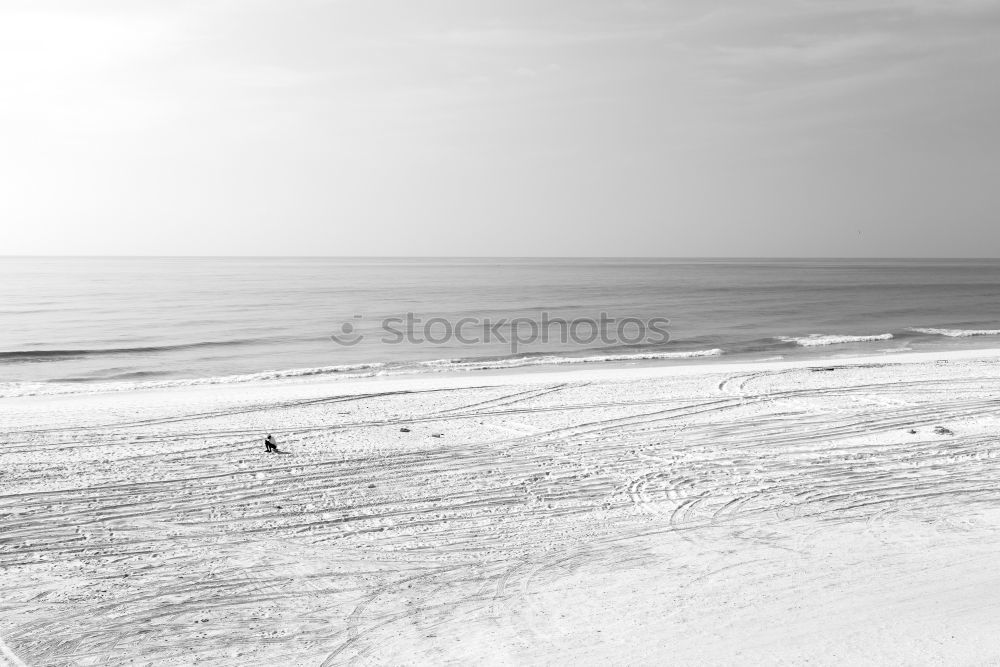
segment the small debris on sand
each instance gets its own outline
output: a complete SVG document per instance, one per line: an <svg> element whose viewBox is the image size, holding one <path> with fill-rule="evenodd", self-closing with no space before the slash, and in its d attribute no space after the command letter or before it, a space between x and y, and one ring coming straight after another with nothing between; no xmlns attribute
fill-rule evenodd
<svg viewBox="0 0 1000 667"><path fill-rule="evenodd" d="M411 431L409 428L403 427L404 428L400 428L400 432L402 432L407 433Z"/></svg>
<svg viewBox="0 0 1000 667"><path fill-rule="evenodd" d="M954 432L946 427L939 426L934 428L934 433L942 435L954 435Z"/></svg>

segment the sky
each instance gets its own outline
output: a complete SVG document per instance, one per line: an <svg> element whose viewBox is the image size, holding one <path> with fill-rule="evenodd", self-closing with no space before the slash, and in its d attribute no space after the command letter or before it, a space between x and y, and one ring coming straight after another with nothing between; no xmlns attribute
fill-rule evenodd
<svg viewBox="0 0 1000 667"><path fill-rule="evenodd" d="M666 256L999 257L1000 244L1000 3L993 0L336 0L4 0L0 6L0 254L199 255Z"/></svg>

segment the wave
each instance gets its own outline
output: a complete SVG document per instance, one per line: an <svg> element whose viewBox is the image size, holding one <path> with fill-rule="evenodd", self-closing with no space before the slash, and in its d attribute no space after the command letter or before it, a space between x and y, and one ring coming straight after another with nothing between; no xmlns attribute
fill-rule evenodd
<svg viewBox="0 0 1000 667"><path fill-rule="evenodd" d="M883 341L893 339L894 335L890 333L874 335L833 335L813 334L802 337L782 337L778 339L784 342L789 343L804 347L813 347L852 343Z"/></svg>
<svg viewBox="0 0 1000 667"><path fill-rule="evenodd" d="M250 374L229 376L217 378L207 378L211 380L226 382L241 382L278 379L354 373L362 371L377 371L385 368L388 364L380 362L372 363L348 364L342 365L317 367L268 371Z"/></svg>
<svg viewBox="0 0 1000 667"><path fill-rule="evenodd" d="M122 372L88 376L72 376L56 378L49 381L53 383L92 383L96 382L137 381L172 375L171 371L165 370L138 370L136 371Z"/></svg>
<svg viewBox="0 0 1000 667"><path fill-rule="evenodd" d="M374 376L387 365L383 363L370 363L267 371L257 373L182 379L147 381L124 381L127 374L105 380L95 382L93 378L81 378L71 377L45 382L12 382L0 383L0 398L9 398L26 396L64 394L116 392L120 391L223 384L234 384L325 375L340 375L347 378L361 378Z"/></svg>
<svg viewBox="0 0 1000 667"><path fill-rule="evenodd" d="M211 347L225 347L258 343L260 339L236 339L221 341L203 341L192 343L156 346L146 346L111 348L73 349L57 349L47 350L41 349L0 351L0 361L8 360L15 361L42 361L75 358L129 354L144 354L188 350Z"/></svg>
<svg viewBox="0 0 1000 667"><path fill-rule="evenodd" d="M66 378L51 382L18 382L0 383L0 397L16 397L40 395L113 392L142 389L157 389L173 387L247 383L261 381L302 378L329 375L347 379L371 378L377 376L394 376L455 371L499 370L532 366L702 358L724 355L722 348L704 350L631 354L613 354L584 357L571 357L552 355L510 358L474 359L442 359L429 361L391 364L382 362L277 370L246 374L185 379L125 382L121 381L93 382L83 378Z"/></svg>
<svg viewBox="0 0 1000 667"><path fill-rule="evenodd" d="M594 363L683 359L721 356L724 352L719 348L705 350L630 354L613 354L583 357L576 357L552 355L477 360L473 359L446 359L418 362L418 366L439 370L482 370L516 368L540 365L556 365Z"/></svg>
<svg viewBox="0 0 1000 667"><path fill-rule="evenodd" d="M911 328L910 330L916 332L931 335L937 335L956 338L960 337L983 336L991 336L1000 335L1000 330L976 330L954 329L932 328Z"/></svg>

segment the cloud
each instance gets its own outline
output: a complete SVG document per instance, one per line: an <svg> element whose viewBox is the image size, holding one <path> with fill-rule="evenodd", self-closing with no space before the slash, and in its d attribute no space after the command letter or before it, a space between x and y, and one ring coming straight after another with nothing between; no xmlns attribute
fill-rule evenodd
<svg viewBox="0 0 1000 667"><path fill-rule="evenodd" d="M1000 46L993 37L1000 26L1000 6L978 0L884 0L876 2L805 0L795 3L766 3L754 6L753 11L732 5L695 27L685 35L686 44L707 70L726 80L769 89L804 86L814 89L827 80L839 90L845 90L844 81L866 82L958 69L971 60L991 60L1000 55Z"/></svg>
<svg viewBox="0 0 1000 667"><path fill-rule="evenodd" d="M904 50L892 34L871 32L866 34L838 35L821 38L799 35L786 40L782 43L747 46L719 46L720 60L734 66L753 67L770 67L791 64L807 66L829 66L863 59L887 57L894 49L899 56L923 50L919 45L908 44Z"/></svg>
<svg viewBox="0 0 1000 667"><path fill-rule="evenodd" d="M517 49L526 48L541 48L546 49L577 45L585 46L608 42L615 42L654 39L663 35L663 29L654 27L627 27L599 29L596 25L576 30L514 27L472 27L425 33L418 39L431 43L462 47Z"/></svg>

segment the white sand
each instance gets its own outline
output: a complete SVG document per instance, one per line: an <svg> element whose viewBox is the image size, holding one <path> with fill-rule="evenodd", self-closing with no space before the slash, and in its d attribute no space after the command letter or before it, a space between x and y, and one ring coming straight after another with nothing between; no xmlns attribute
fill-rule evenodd
<svg viewBox="0 0 1000 667"><path fill-rule="evenodd" d="M1000 658L1000 533L1000 352L976 352L841 361L680 368L582 369L554 372L338 382L312 380L0 400L0 577L0 664L305 664L387 663L842 664L984 663ZM266 456L260 441L270 430L288 454Z"/></svg>

